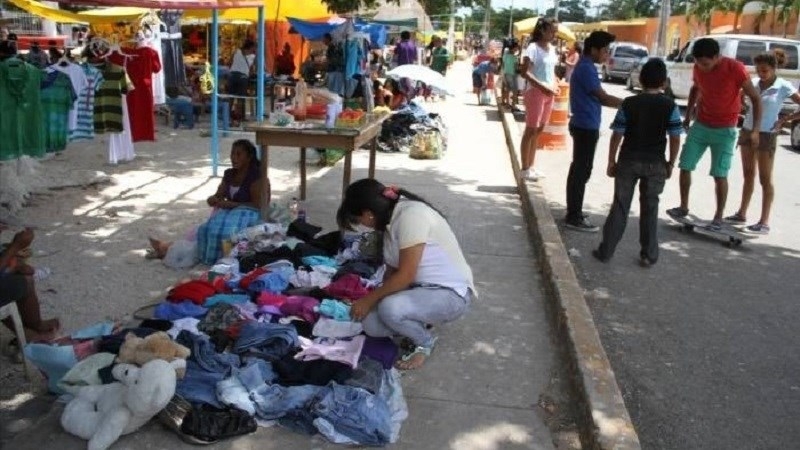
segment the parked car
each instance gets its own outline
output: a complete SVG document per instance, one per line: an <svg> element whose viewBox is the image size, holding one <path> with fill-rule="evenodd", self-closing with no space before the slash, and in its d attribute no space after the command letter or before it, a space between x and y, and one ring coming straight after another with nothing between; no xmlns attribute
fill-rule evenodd
<svg viewBox="0 0 800 450"><path fill-rule="evenodd" d="M638 61L634 63L634 65L629 74L627 80L627 90L634 91L641 88L640 77L642 67L649 59L658 59L665 60L665 57L649 56L648 57L642 58ZM664 92L669 96L673 96L668 78Z"/></svg>
<svg viewBox="0 0 800 450"><path fill-rule="evenodd" d="M790 126L790 143L793 149L800 150L800 121L794 121Z"/></svg>
<svg viewBox="0 0 800 450"><path fill-rule="evenodd" d="M786 64L784 68L778 70L778 75L797 85L800 80L800 73L798 60L800 53L800 41L761 35L713 35L712 37L720 43L720 55L737 59L743 63L752 77L756 76L753 58L759 54L778 49L782 49L786 56ZM694 38L686 44L675 59L668 63L670 85L675 96L682 99L687 98L693 82L693 72L694 60L691 54L694 43L700 38Z"/></svg>
<svg viewBox="0 0 800 450"><path fill-rule="evenodd" d="M609 56L605 64L601 65L600 72L603 80L608 81L617 80L626 81L629 75L631 70L637 62L649 55L647 48L640 44L629 42L613 42L609 48Z"/></svg>

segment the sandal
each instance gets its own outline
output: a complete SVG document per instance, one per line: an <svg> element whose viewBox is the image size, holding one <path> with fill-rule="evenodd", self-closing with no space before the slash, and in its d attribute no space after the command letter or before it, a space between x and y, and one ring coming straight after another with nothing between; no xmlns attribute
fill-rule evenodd
<svg viewBox="0 0 800 450"><path fill-rule="evenodd" d="M746 218L739 212L737 212L734 214L724 218L724 221L734 223L743 224L746 222Z"/></svg>
<svg viewBox="0 0 800 450"><path fill-rule="evenodd" d="M400 370L414 370L420 368L431 355L435 346L436 342L439 339L435 337L429 346L417 346L410 352L402 356L400 361L395 362L395 367ZM416 366L412 361L414 358L422 357L422 361Z"/></svg>

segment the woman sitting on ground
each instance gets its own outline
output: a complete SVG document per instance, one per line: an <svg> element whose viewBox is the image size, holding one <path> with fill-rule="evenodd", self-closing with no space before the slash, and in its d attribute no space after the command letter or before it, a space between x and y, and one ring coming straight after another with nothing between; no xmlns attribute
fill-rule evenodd
<svg viewBox="0 0 800 450"><path fill-rule="evenodd" d="M12 302L16 303L21 317L26 339L30 341L46 341L54 339L57 335L61 324L57 318L42 320L39 302L36 292L33 268L18 261L18 255L28 249L34 238L33 230L26 229L17 233L12 240L0 254L0 306L4 306ZM13 324L8 318L2 321L9 329L13 330ZM4 224L0 222L0 233L7 228Z"/></svg>
<svg viewBox="0 0 800 450"><path fill-rule="evenodd" d="M225 171L216 193L207 199L207 204L214 209L210 218L197 229L196 236L198 256L201 263L209 265L214 264L222 255L222 241L228 239L233 234L246 228L257 225L261 220L259 209L263 187L262 183L266 183L267 204L270 200L270 185L268 179L262 181L259 161L257 157L255 145L248 140L242 139L233 143L230 156L232 168ZM150 238L151 249L147 257L162 259L166 257L172 243Z"/></svg>
<svg viewBox="0 0 800 450"><path fill-rule="evenodd" d="M398 81L389 77L384 84L387 93L391 95L388 106L393 111L399 110L408 105L408 97L403 91Z"/></svg>
<svg viewBox="0 0 800 450"><path fill-rule="evenodd" d="M403 370L420 368L433 349L437 339L431 332L430 326L442 324L459 318L465 313L476 294L471 270L465 259L454 234L445 217L421 197L405 190L386 186L373 179L362 179L350 185L337 212L337 222L343 230L361 226L384 232L383 255L387 268L382 285L364 297L354 302L350 313L354 320L361 320L367 335L378 337L402 336L413 341L415 348L396 363L396 367Z"/></svg>

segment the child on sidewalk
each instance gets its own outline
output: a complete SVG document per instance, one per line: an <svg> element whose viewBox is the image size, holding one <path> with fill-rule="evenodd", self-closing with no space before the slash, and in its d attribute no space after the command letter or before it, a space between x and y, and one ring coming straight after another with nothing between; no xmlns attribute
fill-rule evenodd
<svg viewBox="0 0 800 450"><path fill-rule="evenodd" d="M680 112L674 101L664 95L662 90L667 82L667 67L661 59L650 59L642 68L640 78L644 92L624 100L611 126L613 133L610 141L607 174L615 179L614 199L603 229L603 238L599 248L593 251L593 256L606 263L612 257L625 229L636 184L640 183L640 266L649 267L658 260L657 224L659 196L663 190L666 179L670 177L678 154L682 127ZM667 140L669 134L669 155L666 161L664 157ZM616 154L622 142L618 160Z"/></svg>

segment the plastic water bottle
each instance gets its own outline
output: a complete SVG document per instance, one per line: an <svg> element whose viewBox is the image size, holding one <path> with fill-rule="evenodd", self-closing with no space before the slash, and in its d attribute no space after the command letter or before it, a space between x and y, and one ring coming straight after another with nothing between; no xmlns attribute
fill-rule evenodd
<svg viewBox="0 0 800 450"><path fill-rule="evenodd" d="M303 202L299 201L298 203L297 216L297 220L304 223L306 222L307 216L306 210L304 205Z"/></svg>

